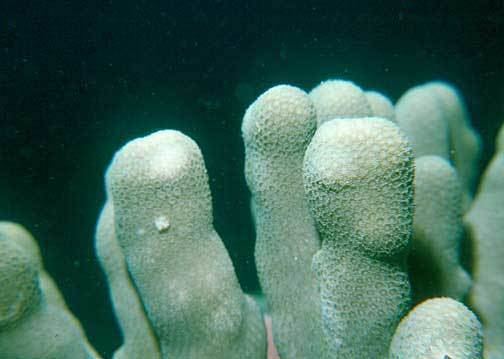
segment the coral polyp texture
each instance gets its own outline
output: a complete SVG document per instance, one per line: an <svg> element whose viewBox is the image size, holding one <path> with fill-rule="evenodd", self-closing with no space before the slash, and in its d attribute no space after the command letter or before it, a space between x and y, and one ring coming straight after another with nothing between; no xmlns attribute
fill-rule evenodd
<svg viewBox="0 0 504 359"><path fill-rule="evenodd" d="M41 279L48 274L44 274L38 248L31 236L25 229L14 223L0 222L0 229L0 299L0 353L2 359L63 359L67 358L86 359L98 358L98 356L88 343L79 323L68 310L62 301L57 288L51 284L51 279ZM49 288L47 295L45 288Z"/></svg>
<svg viewBox="0 0 504 359"><path fill-rule="evenodd" d="M473 241L473 246L475 250L474 275L474 285L471 293L470 302L476 309L484 324L485 342L485 353L487 358L495 359L504 357L504 229L504 149L498 147L497 151L484 173L473 203L465 218L469 233ZM500 129L501 138L504 131L504 125Z"/></svg>
<svg viewBox="0 0 504 359"><path fill-rule="evenodd" d="M442 82L432 82L423 85L430 91L435 94L439 102L445 118L449 126L450 133L451 153L454 166L457 170L461 179L462 183L468 194L472 192L477 184L479 168L479 163L482 149L480 137L472 127L469 114L462 96L458 90L449 84Z"/></svg>
<svg viewBox="0 0 504 359"><path fill-rule="evenodd" d="M358 358L385 357L396 325L409 308L410 300L410 287L406 270L406 258L410 239L413 216L413 156L409 145L397 126L389 121L379 118L337 119L324 123L317 131L307 150L304 161L304 181L308 202L322 239L322 249L314 256L313 266L320 288L322 321L331 358Z"/></svg>
<svg viewBox="0 0 504 359"><path fill-rule="evenodd" d="M434 155L448 159L450 158L450 139L449 124L446 120L439 102L434 93L424 86L418 86L409 90L401 96L396 105L396 114L397 122L408 138L412 146L415 157L430 155Z"/></svg>
<svg viewBox="0 0 504 359"><path fill-rule="evenodd" d="M348 80L327 80L309 92L284 84L265 91L246 109L241 128L245 149L245 179L251 194L250 208L256 231L255 260L262 292L255 298L242 292L230 258L213 225L212 201L204 159L197 143L176 130L162 130L130 141L116 152L106 172L106 199L95 230L95 251L109 285L110 297L123 340L112 356L116 359L266 359L365 359L481 359L504 359L504 125L496 139L496 152L478 184L481 141L471 124L469 113L459 91L449 84L437 81L415 86L404 93L395 106L384 94L364 90ZM0 359L99 359L77 319L69 310L55 280L46 272L37 242L26 229L14 222L0 222Z"/></svg>
<svg viewBox="0 0 504 359"><path fill-rule="evenodd" d="M437 156L423 156L416 159L415 164L415 208L412 250L410 257L410 274L415 294L415 302L434 296L447 296L462 301L468 293L471 285L471 279L460 263L460 248L464 232L462 202L462 185L456 171L447 160Z"/></svg>
<svg viewBox="0 0 504 359"><path fill-rule="evenodd" d="M317 111L317 122L319 126L325 122L337 118L359 118L373 115L373 110L363 90L353 82L341 80L329 80L321 83L312 90L309 95L313 102Z"/></svg>
<svg viewBox="0 0 504 359"><path fill-rule="evenodd" d="M373 116L384 118L394 122L396 121L395 116L395 110L394 106L388 97L376 91L366 91L365 94L367 100L371 108Z"/></svg>
<svg viewBox="0 0 504 359"><path fill-rule="evenodd" d="M481 324L473 313L461 303L449 298L434 298L417 305L400 323L393 338L390 351L390 359L430 359L447 358L468 359L481 358L483 345Z"/></svg>
<svg viewBox="0 0 504 359"><path fill-rule="evenodd" d="M123 344L114 354L113 359L137 358L142 357L155 359L160 358L160 354L158 344L144 310L142 303L130 278L124 256L115 235L114 209L112 204L109 200L103 208L98 221L96 231L96 253L107 279L110 289L110 295L123 337Z"/></svg>
<svg viewBox="0 0 504 359"><path fill-rule="evenodd" d="M245 146L245 174L251 193L257 235L255 253L256 263L261 286L265 294L272 320L273 336L281 358L298 358L321 357L323 338L319 309L320 303L317 286L311 267L312 258L320 246L315 224L310 215L304 195L302 170L303 156L316 128L316 114L314 106L305 92L295 87L282 85L274 87L263 94L248 108L243 119L242 130ZM307 340L292 340L302 337Z"/></svg>
<svg viewBox="0 0 504 359"><path fill-rule="evenodd" d="M220 238L213 228L211 201L208 179L202 155L196 143L180 132L167 130L154 133L146 137L131 141L116 153L106 175L107 188L113 207L116 235L135 285L142 299L146 312L158 341L162 358L263 358L266 353L266 342L263 322L258 307L253 300L242 293L230 259Z"/></svg>

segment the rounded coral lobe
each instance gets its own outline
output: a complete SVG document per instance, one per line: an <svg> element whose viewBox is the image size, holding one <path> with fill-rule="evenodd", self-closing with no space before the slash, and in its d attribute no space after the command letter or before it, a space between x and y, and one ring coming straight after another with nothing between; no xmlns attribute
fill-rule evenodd
<svg viewBox="0 0 504 359"><path fill-rule="evenodd" d="M265 153L270 153L276 155L281 155L287 152L295 152L304 151L316 129L315 108L306 93L298 88L287 85L280 85L272 88L260 96L246 111L242 125L242 132L246 147Z"/></svg>
<svg viewBox="0 0 504 359"><path fill-rule="evenodd" d="M23 251L20 247L13 243L7 238L0 236L0 329L13 324L36 306L40 298L40 291L38 283L38 266L36 261L30 259Z"/></svg>
<svg viewBox="0 0 504 359"><path fill-rule="evenodd" d="M410 239L413 213L413 164L412 151L406 139L392 122L379 118L362 118L360 119L337 119L324 123L317 131L305 154L304 167L304 182L310 207L321 232L325 237L365 253L372 257L393 257L404 252Z"/></svg>
<svg viewBox="0 0 504 359"><path fill-rule="evenodd" d="M309 95L315 106L317 113L317 121L319 126L328 121L338 118L360 118L373 115L373 111L365 94L362 89L351 81L339 80L329 80L321 83L312 90Z"/></svg>

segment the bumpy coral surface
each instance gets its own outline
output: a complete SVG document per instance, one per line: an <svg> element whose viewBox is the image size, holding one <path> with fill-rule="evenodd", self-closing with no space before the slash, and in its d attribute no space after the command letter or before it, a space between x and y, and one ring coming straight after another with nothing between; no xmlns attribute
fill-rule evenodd
<svg viewBox="0 0 504 359"><path fill-rule="evenodd" d="M481 145L459 92L448 83L434 82L412 88L403 95L395 108L387 97L373 91L365 92L350 81L330 80L320 84L308 94L298 88L282 84L265 92L247 109L241 126L245 149L245 177L251 193L251 209L256 228L255 260L264 297L258 294L265 317L254 300L242 292L226 249L213 227L212 202L204 160L196 142L178 131L164 130L129 142L117 152L106 174L107 199L96 228L96 252L109 283L111 298L123 337L123 344L114 354L114 359L201 359L322 358L461 359L482 357L482 326L471 311L453 299L464 300L472 282L459 262L460 242L464 232L462 218L472 247L474 285L467 298L484 323L485 359L504 358L504 248L502 238L504 230L504 125L496 140L497 152L486 171L473 203L472 196L478 170ZM54 281L46 271L36 241L26 229L12 222L0 222L0 359L99 359L77 319L72 315ZM412 302L411 278L415 302L434 296L451 296L424 301L405 316Z"/></svg>
<svg viewBox="0 0 504 359"><path fill-rule="evenodd" d="M2 290L0 292L0 331L14 324L24 316L33 310L34 306L37 306L41 296L38 284L37 270L37 266L23 250L5 236L1 234L0 239L0 281Z"/></svg>
<svg viewBox="0 0 504 359"><path fill-rule="evenodd" d="M317 113L317 121L319 126L325 122L337 118L354 118L372 116L373 112L364 92L361 88L352 82L341 80L329 80L323 82L313 89L309 94L315 106Z"/></svg>
<svg viewBox="0 0 504 359"><path fill-rule="evenodd" d="M258 308L253 301L244 296L237 281L232 264L222 242L212 226L211 198L206 171L201 153L196 143L178 131L159 131L146 137L134 140L125 145L115 156L107 172L107 187L114 207L115 231L133 279L144 304L146 312L159 342L163 358L263 358L266 354L266 342L263 322Z"/></svg>
<svg viewBox="0 0 504 359"><path fill-rule="evenodd" d="M435 298L425 301L417 306L401 321L394 336L390 350L390 359L438 359L442 358L463 359L475 359L482 358L483 345L482 338L482 327L475 315L462 304L450 298Z"/></svg>
<svg viewBox="0 0 504 359"><path fill-rule="evenodd" d="M478 179L479 171L479 162L481 158L482 145L480 137L472 127L469 114L462 96L456 88L449 84L444 82L433 82L423 85L426 89L436 95L445 119L449 123L452 161L461 179L463 186L469 194L473 192Z"/></svg>
<svg viewBox="0 0 504 359"><path fill-rule="evenodd" d="M43 297L45 303L50 306L58 307L64 314L67 320L71 321L75 330L78 331L86 349L93 357L99 357L95 350L88 342L84 331L78 319L71 312L68 307L63 296L54 280L44 268L42 256L38 245L35 239L27 229L17 223L5 221L0 221L0 237L13 243L21 248L24 254L28 257L30 263L37 267L38 279L38 285Z"/></svg>
<svg viewBox="0 0 504 359"><path fill-rule="evenodd" d="M27 252L25 248L15 243L16 237L11 238L7 235L12 232L15 236L22 233L18 231L1 231L0 236L0 282L2 290L0 292L0 351L2 359L63 359L67 358L86 359L98 358L96 354L88 344L79 325L71 314L65 308L51 303L46 300L39 286L39 273L40 263L32 250Z"/></svg>
<svg viewBox="0 0 504 359"><path fill-rule="evenodd" d="M473 243L475 260L474 267L474 284L471 295L471 303L481 317L485 330L485 356L490 359L502 358L504 354L504 236L504 152L498 150L485 171L473 204L465 218Z"/></svg>
<svg viewBox="0 0 504 359"><path fill-rule="evenodd" d="M113 205L109 200L103 208L98 221L96 231L96 253L107 279L110 289L110 294L115 313L121 329L123 338L123 344L114 354L113 359L143 358L148 359L156 359L160 358L159 348L143 308L142 302L130 279L125 259L116 237Z"/></svg>
<svg viewBox="0 0 504 359"><path fill-rule="evenodd" d="M373 116L378 117L384 118L389 120L395 122L395 110L394 106L388 97L376 91L366 91L365 94L367 100L371 108Z"/></svg>
<svg viewBox="0 0 504 359"><path fill-rule="evenodd" d="M446 296L459 300L463 300L467 294L471 285L471 281L469 276L459 263L460 251L460 246L463 234L462 209L462 186L455 170L448 161L437 156L423 156L415 160L415 203L413 248L410 257L410 273L413 285L415 301L423 300L431 297Z"/></svg>
<svg viewBox="0 0 504 359"><path fill-rule="evenodd" d="M252 194L252 202L257 234L255 255L261 287L265 293L272 321L275 344L282 358L321 358L323 338L320 316L320 301L314 275L311 270L312 257L320 247L315 225L311 217L304 197L302 173L302 163L305 150L316 129L315 109L307 94L300 89L290 86L281 85L274 87L263 94L248 108L243 120L242 129L246 152L245 171L247 182Z"/></svg>
<svg viewBox="0 0 504 359"><path fill-rule="evenodd" d="M434 93L424 86L417 86L407 91L398 101L396 105L396 113L397 123L406 135L412 146L415 157L430 155L435 155L446 159L450 159L450 129L437 97Z"/></svg>
<svg viewBox="0 0 504 359"><path fill-rule="evenodd" d="M306 152L304 163L304 180L307 197L323 241L322 247L313 260L313 266L320 284L324 330L330 349L330 358L380 358L385 356L396 325L408 309L410 302L410 290L405 264L411 234L413 214L413 159L411 149L406 139L392 122L378 118L332 120L325 123L318 129Z"/></svg>

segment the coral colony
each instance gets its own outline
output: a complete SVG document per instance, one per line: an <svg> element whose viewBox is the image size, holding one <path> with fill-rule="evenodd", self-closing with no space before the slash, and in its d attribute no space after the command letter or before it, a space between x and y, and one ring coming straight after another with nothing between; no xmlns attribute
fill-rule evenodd
<svg viewBox="0 0 504 359"><path fill-rule="evenodd" d="M281 358L384 358L405 359L424 358L491 359L504 358L504 161L504 125L497 136L495 155L479 180L480 139L473 129L461 95L448 83L432 82L409 89L394 106L384 95L365 91L349 81L329 80L309 92L285 84L271 88L250 105L243 118L242 133L245 149L245 177L251 193L251 207L257 235L255 258L266 307L263 311L252 297L241 291L231 260L213 224L210 189L202 153L194 141L177 130L164 130L130 141L116 153L105 175L107 198L96 227L96 253L108 280L110 295L124 339L113 358L191 359L218 358L262 359L276 350ZM44 266L36 241L20 224L0 222L0 355L1 359L99 358ZM469 274L460 255L464 239L472 242L472 270Z"/></svg>

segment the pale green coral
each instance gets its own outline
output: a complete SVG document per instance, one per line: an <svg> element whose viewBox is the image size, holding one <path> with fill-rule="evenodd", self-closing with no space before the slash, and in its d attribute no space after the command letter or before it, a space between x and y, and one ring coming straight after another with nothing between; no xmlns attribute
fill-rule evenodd
<svg viewBox="0 0 504 359"><path fill-rule="evenodd" d="M39 286L43 294L44 300L50 305L58 307L65 312L66 317L73 322L74 327L79 331L87 351L97 358L98 356L94 348L89 344L84 331L79 321L68 308L64 298L55 282L48 272L44 268L42 256L38 245L35 239L27 229L17 223L5 221L0 221L0 236L20 246L25 254L38 266L38 272Z"/></svg>
<svg viewBox="0 0 504 359"><path fill-rule="evenodd" d="M0 223L0 237L8 238L11 241L22 247L24 253L36 263L38 267L39 284L47 301L54 305L58 305L68 310L65 301L56 284L50 275L44 269L42 256L40 250L36 241L26 228L14 222L2 221Z"/></svg>
<svg viewBox="0 0 504 359"><path fill-rule="evenodd" d="M367 100L371 108L373 116L378 117L384 118L394 122L396 121L395 114L395 110L394 106L388 97L376 91L366 91L365 94Z"/></svg>
<svg viewBox="0 0 504 359"><path fill-rule="evenodd" d="M398 101L395 108L397 122L399 126L406 135L412 146L415 157L430 155L435 155L446 159L450 159L450 130L436 95L430 91L424 86L417 86L404 93Z"/></svg>
<svg viewBox="0 0 504 359"><path fill-rule="evenodd" d="M109 200L103 208L98 221L96 231L96 253L107 279L110 289L110 294L115 313L121 329L123 338L123 344L114 354L113 359L119 359L137 358L154 359L160 358L159 347L143 308L142 303L134 286L131 282L124 256L115 235L115 227L113 205Z"/></svg>
<svg viewBox="0 0 504 359"><path fill-rule="evenodd" d="M320 358L323 348L322 328L319 313L320 301L314 276L310 269L312 257L320 247L318 236L304 197L302 173L302 163L305 150L316 129L315 108L306 93L299 89L291 86L281 85L268 90L257 99L247 110L243 120L242 129L246 152L245 165L245 176L252 195L252 202L257 234L255 256L261 287L265 294L272 319L274 340L282 358ZM293 339L302 337L304 340Z"/></svg>
<svg viewBox="0 0 504 359"><path fill-rule="evenodd" d="M257 304L242 294L231 262L222 242L212 226L211 198L206 170L201 153L196 143L178 131L159 131L148 136L131 141L116 153L106 175L108 191L114 207L115 231L134 282L142 299L149 320L158 339L163 358L263 358L266 354L264 326Z"/></svg>
<svg viewBox="0 0 504 359"><path fill-rule="evenodd" d="M469 201L477 183L479 172L479 164L482 149L481 140L478 134L472 127L469 113L466 107L465 101L459 91L451 84L439 81L425 84L425 88L433 93L439 101L443 115L449 126L450 132L451 158L465 188L469 197L465 201Z"/></svg>
<svg viewBox="0 0 504 359"><path fill-rule="evenodd" d="M390 359L475 359L482 358L483 351L482 330L481 324L473 313L461 303L449 298L434 298L417 305L400 323L393 338L390 350Z"/></svg>
<svg viewBox="0 0 504 359"><path fill-rule="evenodd" d="M413 247L410 256L410 270L414 291L415 301L437 296L448 296L458 300L463 300L467 294L471 285L470 277L460 264L460 247L463 235L462 206L462 186L455 169L443 158L436 156L423 156L415 159L415 205Z"/></svg>
<svg viewBox="0 0 504 359"><path fill-rule="evenodd" d="M339 80L329 80L321 83L310 91L309 95L315 106L317 114L317 122L319 127L325 122L337 118L355 118L369 116L373 116L373 111L362 89L351 81Z"/></svg>
<svg viewBox="0 0 504 359"><path fill-rule="evenodd" d="M411 233L413 214L413 159L411 149L406 139L392 122L378 118L334 120L324 123L317 131L306 152L304 163L304 177L305 189L312 213L323 241L321 249L313 259L313 267L318 279L321 291L323 326L331 358L382 358L386 356L388 345L397 324L410 305L410 289L405 264Z"/></svg>
<svg viewBox="0 0 504 359"><path fill-rule="evenodd" d="M4 329L15 324L19 320L32 311L33 307L37 305L41 299L41 292L38 283L38 264L30 259L29 254L24 253L22 249L7 237L3 235L0 238L0 282L2 285L2 290L0 293L0 329Z"/></svg>
<svg viewBox="0 0 504 359"><path fill-rule="evenodd" d="M425 84L414 87L406 92L399 100L396 105L397 122L412 144L416 157L427 155L435 155L450 160L456 169L463 187L463 203L464 211L467 210L472 200L472 193L476 184L481 154L481 142L479 136L471 126L470 118L463 99L455 87L445 82L430 82Z"/></svg>
<svg viewBox="0 0 504 359"><path fill-rule="evenodd" d="M0 284L2 289L0 293L0 351L2 359L65 359L69 358L84 359L96 359L97 355L87 342L80 325L69 311L58 302L54 303L47 300L39 285L39 273L41 265L38 255L38 248L34 247L29 238L24 238L20 241L18 236L25 237L25 233L17 228L3 224L0 236Z"/></svg>
<svg viewBox="0 0 504 359"><path fill-rule="evenodd" d="M484 173L473 203L465 218L474 248L474 285L472 289L470 301L481 317L484 326L485 338L485 357L489 359L496 359L504 357L504 239L504 152L497 150L493 158Z"/></svg>
<svg viewBox="0 0 504 359"><path fill-rule="evenodd" d="M328 80L308 94L298 88L282 84L265 92L247 109L241 126L246 151L245 176L252 195L251 204L257 235L255 256L261 285L266 298L274 340L282 358L386 358L394 330L412 302L406 263L412 232L414 237L410 274L427 271L429 284L412 275L417 300L439 294L463 299L471 282L459 263L463 193L468 206L480 151L479 138L472 128L462 98L452 86L440 82L414 87L401 98L395 109L403 134L395 123L371 115L394 119L394 107L387 98L375 92L364 92L350 81ZM109 282L111 298L123 336L123 345L113 354L115 359L140 358L231 358L258 359L266 357L266 337L262 315L253 299L242 293L231 262L213 224L211 197L203 158L196 143L178 131L165 130L131 141L117 152L107 172L107 201L96 227L96 251ZM20 226L0 221L0 355L1 359L97 358L76 319L72 316L54 282L43 268L41 256L33 237ZM470 298L485 326L487 358L501 358L503 350L502 253L503 132L502 128L496 142L497 152L486 173L473 206L466 217L467 229L475 245L475 286ZM396 333L390 354L394 358L481 358L481 327L473 315L459 303L446 298L425 302L404 318ZM416 175L413 189L413 150L416 156ZM413 194L417 210L413 217ZM417 156L435 152L438 156Z"/></svg>

